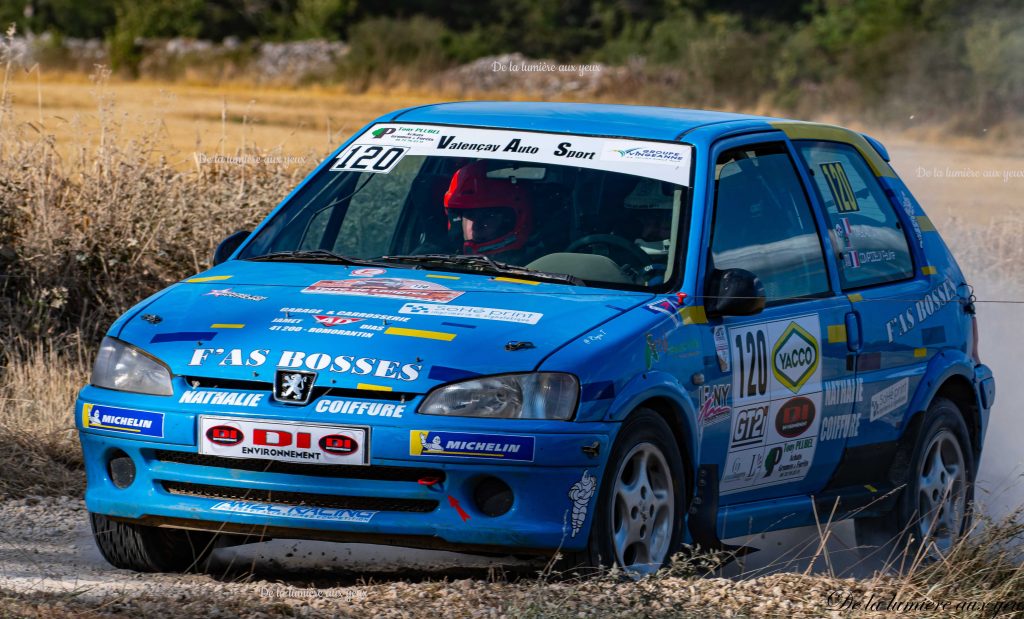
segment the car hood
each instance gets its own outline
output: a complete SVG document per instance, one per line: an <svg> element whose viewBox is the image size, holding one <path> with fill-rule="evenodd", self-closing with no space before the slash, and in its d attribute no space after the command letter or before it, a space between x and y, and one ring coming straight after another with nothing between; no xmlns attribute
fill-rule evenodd
<svg viewBox="0 0 1024 619"><path fill-rule="evenodd" d="M399 268L369 269L320 264L231 261L170 287L126 320L116 336L165 362L177 376L272 382L277 367L317 371L317 386L424 393L435 385L478 375L531 371L550 353L598 325L652 298L653 294L607 290L473 274Z"/></svg>

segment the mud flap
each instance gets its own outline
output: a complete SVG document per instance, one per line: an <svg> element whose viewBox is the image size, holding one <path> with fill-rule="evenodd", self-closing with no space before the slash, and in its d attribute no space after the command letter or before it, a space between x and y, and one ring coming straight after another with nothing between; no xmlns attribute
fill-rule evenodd
<svg viewBox="0 0 1024 619"><path fill-rule="evenodd" d="M701 548L732 553L734 558L744 556L760 549L747 546L736 546L723 543L717 534L717 518L719 497L716 483L718 479L718 466L713 464L703 464L698 467L696 479L696 495L692 501L689 511L688 526L694 543Z"/></svg>

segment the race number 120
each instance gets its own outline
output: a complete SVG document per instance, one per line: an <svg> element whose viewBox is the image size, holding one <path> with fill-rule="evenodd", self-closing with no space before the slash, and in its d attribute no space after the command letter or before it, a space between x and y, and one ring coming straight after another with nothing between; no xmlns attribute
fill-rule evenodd
<svg viewBox="0 0 1024 619"><path fill-rule="evenodd" d="M357 144L338 155L337 159L330 169L332 171L349 171L379 173L389 173L405 155L408 148L404 147Z"/></svg>

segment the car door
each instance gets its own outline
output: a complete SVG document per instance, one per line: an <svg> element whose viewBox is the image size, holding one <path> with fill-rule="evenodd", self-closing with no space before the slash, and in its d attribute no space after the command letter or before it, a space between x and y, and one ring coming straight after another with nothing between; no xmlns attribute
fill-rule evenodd
<svg viewBox="0 0 1024 619"><path fill-rule="evenodd" d="M929 358L928 348L942 345L947 339L941 320L935 315L957 297L954 283L935 274L928 266L917 269L904 224L861 150L851 144L824 140L797 140L793 142L813 180L813 184L838 247L833 259L838 271L840 286L852 302L854 322L848 327L855 352L850 363L856 367L856 386L852 394L857 423L850 427L843 473L834 485L879 484L894 453L899 431L910 399L923 376ZM892 174L885 162L874 161L876 172Z"/></svg>
<svg viewBox="0 0 1024 619"><path fill-rule="evenodd" d="M764 285L766 300L764 311L748 316L709 316L705 345L717 352L705 369L705 384L698 387L694 396L700 407L698 423L701 436L702 464L715 463L719 470L720 506L810 493L823 487L835 469L846 436L828 436L827 445L818 436L827 418L851 414L853 402L826 403L822 386L854 377L848 365L844 323L851 304L846 297L835 292L835 273L830 271L825 259L827 240L823 239L824 221L812 208L789 146L779 133L777 137L773 141L742 139L720 143L714 151L712 215L706 234L708 250L701 276L707 296L709 279L732 268L754 273ZM705 296L705 307L714 306L714 300Z"/></svg>

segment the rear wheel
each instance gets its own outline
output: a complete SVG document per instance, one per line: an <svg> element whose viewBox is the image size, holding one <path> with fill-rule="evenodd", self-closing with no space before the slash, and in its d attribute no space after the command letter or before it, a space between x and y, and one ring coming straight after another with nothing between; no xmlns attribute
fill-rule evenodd
<svg viewBox="0 0 1024 619"><path fill-rule="evenodd" d="M100 514L90 513L91 526L96 543L103 557L114 567L142 572L175 572L200 571L213 547L214 537L212 533L155 527L117 521Z"/></svg>
<svg viewBox="0 0 1024 619"><path fill-rule="evenodd" d="M893 512L880 517L856 519L855 526L858 544L866 554L891 558L897 557L905 551L912 555L920 553L937 558L948 553L968 528L975 475L973 450L965 423L957 405L946 398L936 398L931 404L915 441L904 449L903 458L897 455L897 462L910 460L906 470L906 485Z"/></svg>
<svg viewBox="0 0 1024 619"><path fill-rule="evenodd" d="M634 579L656 572L679 550L682 540L686 485L680 452L669 426L658 414L649 409L638 409L625 421L612 450L600 488L587 549L579 553L572 553L563 567L609 567L615 563Z"/></svg>

